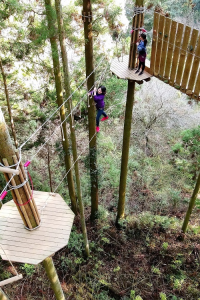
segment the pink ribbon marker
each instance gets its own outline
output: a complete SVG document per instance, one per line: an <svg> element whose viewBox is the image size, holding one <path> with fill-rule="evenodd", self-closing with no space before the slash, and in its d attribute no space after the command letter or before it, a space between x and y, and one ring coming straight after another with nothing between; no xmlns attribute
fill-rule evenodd
<svg viewBox="0 0 200 300"><path fill-rule="evenodd" d="M7 191L4 191L0 196L0 200L2 201L5 197L7 195Z"/></svg>
<svg viewBox="0 0 200 300"><path fill-rule="evenodd" d="M29 161L27 161L24 165L24 167L28 167L31 162Z"/></svg>

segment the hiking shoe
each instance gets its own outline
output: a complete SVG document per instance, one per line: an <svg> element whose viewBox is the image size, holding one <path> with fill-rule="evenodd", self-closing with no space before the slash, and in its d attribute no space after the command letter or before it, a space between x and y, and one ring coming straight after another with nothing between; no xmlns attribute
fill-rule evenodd
<svg viewBox="0 0 200 300"><path fill-rule="evenodd" d="M143 73L143 71L142 71L137 75L142 75Z"/></svg>
<svg viewBox="0 0 200 300"><path fill-rule="evenodd" d="M97 133L98 131L99 133L100 129L97 125L96 130Z"/></svg>
<svg viewBox="0 0 200 300"><path fill-rule="evenodd" d="M138 69L135 73L135 74L139 72L139 71Z"/></svg>
<svg viewBox="0 0 200 300"><path fill-rule="evenodd" d="M104 117L100 120L103 121L104 121L108 119L108 115L107 117Z"/></svg>

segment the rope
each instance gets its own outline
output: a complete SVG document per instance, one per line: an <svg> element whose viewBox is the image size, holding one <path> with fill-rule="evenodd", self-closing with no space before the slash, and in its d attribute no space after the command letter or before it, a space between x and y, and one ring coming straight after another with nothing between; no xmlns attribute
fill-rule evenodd
<svg viewBox="0 0 200 300"><path fill-rule="evenodd" d="M0 243L0 246L6 257L9 262L14 269L18 277L19 277L19 275L16 268L14 266L7 255L7 254L2 247Z"/></svg>
<svg viewBox="0 0 200 300"><path fill-rule="evenodd" d="M94 87L96 85L97 81L95 81L93 86L91 87L89 91L87 91L87 94L84 95L81 99L71 111L61 123L55 128L53 132L49 137L38 150L31 158L30 161L32 161L35 156L39 153L48 142L51 138L56 132L56 131L60 126L61 128L63 138L64 137L62 125L72 113L76 108L79 104L80 105L86 95L87 95L88 104L88 107L90 107L89 103L89 99L88 92L90 92ZM105 70L104 68L104 72L103 76L105 76L106 71L109 64L109 62L106 66ZM99 81L101 80L97 80ZM64 139L63 140L64 142Z"/></svg>
<svg viewBox="0 0 200 300"><path fill-rule="evenodd" d="M65 175L57 186L52 193L49 194L45 201L45 203L41 209L40 212L42 216L43 211L45 208L47 204L47 202L50 196L55 193L64 180L68 174L72 169L81 156L83 152L83 150L79 156L78 156L76 160L72 165L70 169L69 169ZM89 143L90 145L90 143L94 137L95 137L97 133L95 133L90 140Z"/></svg>
<svg viewBox="0 0 200 300"><path fill-rule="evenodd" d="M67 102L78 89L82 86L95 71L98 68L105 57L103 57L99 63L93 70L79 86L74 91L55 111L53 113L34 133L19 147L22 148L23 148L26 143L35 136L36 133L48 122L63 105Z"/></svg>

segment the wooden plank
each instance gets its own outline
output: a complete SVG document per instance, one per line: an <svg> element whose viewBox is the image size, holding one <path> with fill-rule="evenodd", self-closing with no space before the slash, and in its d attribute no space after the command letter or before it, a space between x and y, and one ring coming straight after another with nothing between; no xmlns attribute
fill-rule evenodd
<svg viewBox="0 0 200 300"><path fill-rule="evenodd" d="M41 247L37 248L35 244L34 248L32 247L27 247L27 245L24 247L18 246L15 244L11 245L5 245L2 247L3 249L4 251L1 251L1 248L0 250L0 254L4 255L3 254L3 252L7 253L7 252L11 253L10 252L20 253L20 257L22 255L25 257L32 257L32 253L34 255L38 255L40 258L40 254L42 256L48 256L48 251L50 254L50 252L54 253L55 252L55 248L53 246Z"/></svg>
<svg viewBox="0 0 200 300"><path fill-rule="evenodd" d="M186 56L186 52L188 45L190 36L191 28L192 27L187 26L186 25L184 34L183 43L180 52L180 58L179 60L177 73L175 82L175 86L180 86L182 78L183 72L185 65Z"/></svg>
<svg viewBox="0 0 200 300"><path fill-rule="evenodd" d="M36 265L38 265L43 259L41 260L30 258L26 258L26 263ZM13 255L12 256L12 262L24 263L22 262L24 262L24 258L19 256L20 257L17 257ZM5 259L4 257L1 259L6 260L7 260L5 256Z"/></svg>
<svg viewBox="0 0 200 300"><path fill-rule="evenodd" d="M195 89L194 87L194 92L192 98L196 100L199 100L200 88L200 69L198 75L196 82Z"/></svg>
<svg viewBox="0 0 200 300"><path fill-rule="evenodd" d="M48 214L43 214L42 219L42 225L40 226L46 226L52 224L53 227L54 225L54 224L63 225L61 224L66 224L68 222L72 222L74 218L74 216L72 216L69 214L63 216L65 217L61 218L60 219L60 215L57 215L53 217L54 221L54 223L51 221ZM0 227L2 223L3 224L12 224L9 226L14 226L18 224L23 225L22 221L21 219L16 217L15 219L11 219L7 217L6 218L4 217L2 218L1 216L0 223Z"/></svg>
<svg viewBox="0 0 200 300"><path fill-rule="evenodd" d="M74 220L64 219L55 221L57 222L52 223L50 219L49 221L48 219L43 222L40 228L36 229L37 230L51 232L58 232L58 229L60 229L60 231L64 230L62 227L68 228L69 226L70 228L73 221ZM22 231L26 230L22 224L22 222L20 223L15 223L1 222L0 224L1 228L6 228L6 227L14 229L18 229ZM55 229L57 230L54 230Z"/></svg>
<svg viewBox="0 0 200 300"><path fill-rule="evenodd" d="M136 50L136 43L135 45L136 35L137 33L135 29L136 27L136 21L137 21L136 19L137 15L133 17L132 24L132 28L134 31L133 33L132 31L131 37L130 50L129 55L129 59L128 68L130 68L131 70L133 63L133 54Z"/></svg>
<svg viewBox="0 0 200 300"><path fill-rule="evenodd" d="M154 22L153 29L152 46L151 54L150 65L150 69L152 74L154 74L155 61L156 53L157 43L158 33L158 29L159 19L160 15L159 14L154 12Z"/></svg>
<svg viewBox="0 0 200 300"><path fill-rule="evenodd" d="M173 56L174 44L175 38L177 27L177 22L173 21L172 21L171 25L171 29L169 35L169 43L167 51L167 55L165 71L164 77L167 81L169 78L171 69L171 65Z"/></svg>
<svg viewBox="0 0 200 300"><path fill-rule="evenodd" d="M194 29L193 29L190 42L187 49L187 55L184 72L183 75L181 86L181 91L185 93L186 91L188 80L189 80L190 72L193 60L193 55L195 48L197 40L198 34L198 30Z"/></svg>
<svg viewBox="0 0 200 300"><path fill-rule="evenodd" d="M4 245L11 245L9 246L15 245L17 247L22 247L27 245L27 240L25 239L21 239L17 237L12 237L12 240L4 238L5 239L1 240L1 244L4 250ZM32 244L34 248L49 247L57 247L60 243L50 240L46 241L42 241L40 244L38 240L32 240L31 243Z"/></svg>
<svg viewBox="0 0 200 300"><path fill-rule="evenodd" d="M9 230L5 227L3 231L3 226L2 229L0 229L0 235L5 236L10 236L11 231L12 232L18 234L18 232L21 236L22 237L26 237L28 239L38 238L41 237L45 238L46 237L51 238L55 238L55 236L54 231L50 232L39 231L38 229L37 234L34 234L33 231L25 233L27 232L23 231L19 231L19 232L13 228L9 228ZM56 234L56 238L59 239L66 238L67 234L67 229L69 233L71 229L70 227L66 229L65 230L64 232L60 232Z"/></svg>
<svg viewBox="0 0 200 300"><path fill-rule="evenodd" d="M18 227L16 228L10 227L12 226L2 225L0 231L0 235L1 233L3 238L5 236L5 232L19 232L22 234L24 234L26 230L27 234L28 232L31 239L31 236L52 236L54 237L56 232L57 237L58 236L62 236L61 235L65 237L66 235L66 230L70 230L71 228L71 226L66 224L64 229L60 226L48 229L47 227L41 228L41 227L36 230L37 231L32 231L30 232L25 229L23 228ZM4 229L4 234L3 232ZM7 236L7 233L6 234Z"/></svg>
<svg viewBox="0 0 200 300"><path fill-rule="evenodd" d="M158 30L157 45L156 57L155 61L154 76L158 76L160 67L160 63L162 54L163 36L164 34L165 18L163 15L160 15Z"/></svg>
<svg viewBox="0 0 200 300"><path fill-rule="evenodd" d="M11 245L9 246L15 245L16 247L20 247L27 246L27 240L25 239L21 239L18 237L12 237L12 240L8 239L4 237L3 241L2 239L1 241L1 245L4 249L4 245ZM45 248L48 247L58 247L60 244L60 239L59 242L53 241L55 240L42 241L42 243L39 242L41 241L31 239L31 244L34 248L41 247Z"/></svg>
<svg viewBox="0 0 200 300"><path fill-rule="evenodd" d="M169 37L169 33L171 26L172 20L168 18L165 18L165 26L163 40L163 45L161 59L160 65L159 76L163 78L164 77L164 73L165 67L167 56L167 52Z"/></svg>
<svg viewBox="0 0 200 300"><path fill-rule="evenodd" d="M188 84L188 88L186 89L193 91L193 90L195 86L195 82L197 77L198 67L199 69L200 57L200 36L199 34L198 41L198 42L195 50L193 63L190 76L189 82Z"/></svg>
<svg viewBox="0 0 200 300"><path fill-rule="evenodd" d="M9 232L9 235L4 236L4 241L12 239L14 241L19 241L21 240L23 242L32 242L33 244L36 243L43 243L45 244L54 241L55 244L60 244L61 241L66 241L68 237L67 238L67 233L70 237L70 232L68 231L66 231L66 235L65 239L58 237L54 237L53 241L52 238L51 240L48 236L29 236L20 235L22 234L18 232Z"/></svg>
<svg viewBox="0 0 200 300"><path fill-rule="evenodd" d="M8 284L15 282L23 278L23 276L24 275L20 274L18 275L17 275L13 277L6 279L2 281L0 281L0 287L1 287Z"/></svg>
<svg viewBox="0 0 200 300"><path fill-rule="evenodd" d="M176 77L176 73L178 66L178 62L180 50L181 45L182 41L182 37L184 28L184 25L180 23L178 23L178 27L175 42L175 47L174 49L172 63L170 75L169 83L172 87L174 85L175 77Z"/></svg>

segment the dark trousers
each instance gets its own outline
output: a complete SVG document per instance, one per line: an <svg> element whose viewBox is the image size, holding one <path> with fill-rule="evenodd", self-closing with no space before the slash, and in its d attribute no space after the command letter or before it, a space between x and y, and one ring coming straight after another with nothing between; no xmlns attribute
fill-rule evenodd
<svg viewBox="0 0 200 300"><path fill-rule="evenodd" d="M139 64L138 71L141 67L142 65L142 71L144 71L145 67L145 61L143 62L139 61Z"/></svg>
<svg viewBox="0 0 200 300"><path fill-rule="evenodd" d="M99 108L98 110L97 108L96 122L96 126L99 127L99 123L101 115L103 114L104 117L107 117L106 113L104 112L103 108Z"/></svg>

